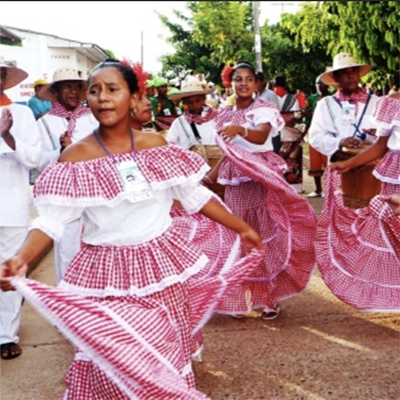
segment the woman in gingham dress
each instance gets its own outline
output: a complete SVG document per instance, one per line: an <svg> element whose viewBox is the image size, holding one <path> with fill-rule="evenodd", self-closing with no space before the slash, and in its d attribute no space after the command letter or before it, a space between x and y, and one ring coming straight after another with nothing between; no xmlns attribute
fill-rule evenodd
<svg viewBox="0 0 400 400"><path fill-rule="evenodd" d="M318 263L323 279L333 293L344 302L362 311L400 311L400 220L387 202L390 196L400 195L400 94L384 97L378 99L372 118L378 128L376 133L378 137L377 141L363 152L348 160L332 163L326 174L328 180L327 195L319 221L316 246ZM340 175L351 169L368 163L380 159L373 172L374 176L381 181L381 193L373 198L368 206L355 210L344 206L340 188Z"/></svg>
<svg viewBox="0 0 400 400"><path fill-rule="evenodd" d="M210 200L213 193L198 183L209 168L198 155L167 143L161 135L137 131L130 128L130 116L138 102L138 81L131 68L116 61L106 61L93 68L88 81L88 103L100 126L93 133L64 151L59 161L45 168L35 186L35 203L39 212L25 243L18 253L1 266L2 289L11 289L11 284L4 277L24 273L27 263L44 250L51 240L60 238L67 222L82 216L84 227L81 250L72 261L59 285L63 289L100 303L133 302L138 298L154 301L168 311L182 350L182 356L175 361L175 368L189 389L194 389L195 385L190 356L196 350L193 336L206 321L205 316L228 287L224 276L202 280L201 271L208 261L208 257L174 226L170 213L174 199L178 200L189 214L200 212L236 232L247 250L255 248L262 250L263 246L259 235L247 224ZM68 388L64 399L131 399L118 380L110 379L109 369L97 364L79 349L66 379ZM251 251L247 257L225 268L230 283L237 273L239 281L261 258L259 251ZM150 392L144 397L146 380L136 382L138 399L180 398L164 396L162 392ZM121 317L120 322L129 331L135 330L135 325ZM83 343L90 342L90 336L79 339ZM154 367L156 376L163 373ZM114 352L121 351L117 343ZM201 399L205 396L198 393L197 398ZM152 364L143 366L151 370ZM122 352L121 357L121 363L125 356ZM139 359L130 362L140 363Z"/></svg>
<svg viewBox="0 0 400 400"><path fill-rule="evenodd" d="M263 311L261 317L266 320L275 318L279 311L278 301L293 296L304 290L310 279L315 262L314 241L316 222L315 213L306 200L292 189L282 176L287 166L284 160L273 152L272 138L285 124L275 105L265 100L254 100L254 93L256 89L255 69L249 63L239 63L232 71L231 80L236 96L236 103L221 110L216 118L217 140L226 157L219 166L217 181L225 186L225 202L234 214L242 218L260 234L266 249L263 260L254 272L247 277L232 295L225 297L217 311L242 317L253 309L261 308ZM212 170L205 178L203 182L214 179L216 171Z"/></svg>

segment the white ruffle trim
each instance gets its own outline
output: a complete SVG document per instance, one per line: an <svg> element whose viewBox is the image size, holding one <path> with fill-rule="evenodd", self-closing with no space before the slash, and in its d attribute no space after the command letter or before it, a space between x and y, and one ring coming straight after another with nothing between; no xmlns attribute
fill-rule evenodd
<svg viewBox="0 0 400 400"><path fill-rule="evenodd" d="M94 197L86 197L82 196L78 197L74 197L63 195L54 194L40 195L34 198L33 202L35 206L50 204L60 206L75 207L79 207L83 208L88 207L104 206L111 207L116 207L124 201L131 201L133 198L133 194L122 191L115 195L115 197L108 199L102 196ZM188 177L184 176L175 177L171 179L159 182L151 182L151 188L156 191L160 191L179 186L184 187L197 187L197 186L206 173L211 168L205 163L198 172Z"/></svg>
<svg viewBox="0 0 400 400"><path fill-rule="evenodd" d="M200 211L204 206L212 197L212 192L205 187L201 186L197 186L192 193L188 196L180 200L182 205L188 214L194 214Z"/></svg>
<svg viewBox="0 0 400 400"><path fill-rule="evenodd" d="M195 264L188 268L178 275L171 275L156 283L140 288L132 286L127 290L123 290L112 287L107 287L100 289L92 289L71 284L62 280L57 287L78 294L85 297L93 297L104 298L110 296L130 296L145 297L164 290L166 288L178 283L184 283L192 276L198 273L209 261L208 257L204 254L202 254Z"/></svg>
<svg viewBox="0 0 400 400"><path fill-rule="evenodd" d="M64 233L64 224L53 219L44 216L36 217L29 228L29 231L35 229L41 230L55 241L60 241Z"/></svg>
<svg viewBox="0 0 400 400"><path fill-rule="evenodd" d="M217 181L218 183L222 185L233 186L237 186L241 184L241 183L248 182L252 181L252 179L248 177L245 176L241 177L233 178L230 180L222 178L218 178Z"/></svg>
<svg viewBox="0 0 400 400"><path fill-rule="evenodd" d="M380 174L375 170L373 170L372 174L379 180L382 182L396 185L400 185L400 175L397 179L395 178L391 178Z"/></svg>

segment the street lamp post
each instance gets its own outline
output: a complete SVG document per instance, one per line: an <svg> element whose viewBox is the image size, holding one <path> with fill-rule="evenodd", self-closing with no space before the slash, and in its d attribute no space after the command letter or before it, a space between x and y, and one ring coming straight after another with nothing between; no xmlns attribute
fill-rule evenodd
<svg viewBox="0 0 400 400"><path fill-rule="evenodd" d="M253 1L253 17L254 23L255 45L256 67L257 71L262 71L262 66L261 45L260 29L259 22L260 6L260 2L258 1Z"/></svg>

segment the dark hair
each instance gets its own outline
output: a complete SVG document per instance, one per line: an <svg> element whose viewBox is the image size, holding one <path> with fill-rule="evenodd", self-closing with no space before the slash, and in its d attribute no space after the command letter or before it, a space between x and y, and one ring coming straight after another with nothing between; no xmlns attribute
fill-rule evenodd
<svg viewBox="0 0 400 400"><path fill-rule="evenodd" d="M261 71L257 71L255 75L256 75L257 80L263 81L264 79L265 81L265 76L263 72Z"/></svg>
<svg viewBox="0 0 400 400"><path fill-rule="evenodd" d="M114 68L118 70L121 74L128 85L131 95L139 90L137 77L131 68L123 64L119 60L111 59L107 59L97 65L96 65L90 73L88 79L88 86L90 82L91 75L98 70L104 68Z"/></svg>
<svg viewBox="0 0 400 400"><path fill-rule="evenodd" d="M275 86L282 87L286 87L286 77L284 76L277 76L275 79Z"/></svg>
<svg viewBox="0 0 400 400"><path fill-rule="evenodd" d="M256 78L256 73L255 69L251 63L243 61L245 62L240 62L234 66L231 72L229 78L231 82L234 74L240 69L249 69L254 75Z"/></svg>

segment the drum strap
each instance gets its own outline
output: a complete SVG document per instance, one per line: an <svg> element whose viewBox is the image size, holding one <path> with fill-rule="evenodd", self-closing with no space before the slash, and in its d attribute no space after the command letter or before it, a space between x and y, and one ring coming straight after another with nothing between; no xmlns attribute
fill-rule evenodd
<svg viewBox="0 0 400 400"><path fill-rule="evenodd" d="M178 119L189 141L189 143L192 143L191 136L188 132L186 128L187 127L189 127L189 123L188 122L184 116L182 116L178 118ZM201 137L194 122L193 121L190 125L191 128L194 134L196 140L201 143Z"/></svg>
<svg viewBox="0 0 400 400"><path fill-rule="evenodd" d="M358 134L359 138L363 140L365 139L365 133L361 132L359 129L367 109L371 96L369 93L366 102L362 111L362 113L357 125L353 124L355 128L355 130L352 136L353 137L354 137ZM328 101L328 108L332 119L334 123L335 121L333 114L333 111L330 106L329 102L329 98ZM331 96L337 103L340 107L342 109L342 105L340 100L334 96Z"/></svg>
<svg viewBox="0 0 400 400"><path fill-rule="evenodd" d="M362 132L360 132L359 128L361 124L365 114L367 108L370 100L371 96L369 93L364 107L362 112L361 116L357 125L353 124L355 128L355 130L353 134L353 137L355 137L357 133L359 137L362 140L364 140L366 136L366 134Z"/></svg>
<svg viewBox="0 0 400 400"><path fill-rule="evenodd" d="M199 133L195 123L193 121L190 125L197 140L201 142L201 137Z"/></svg>

